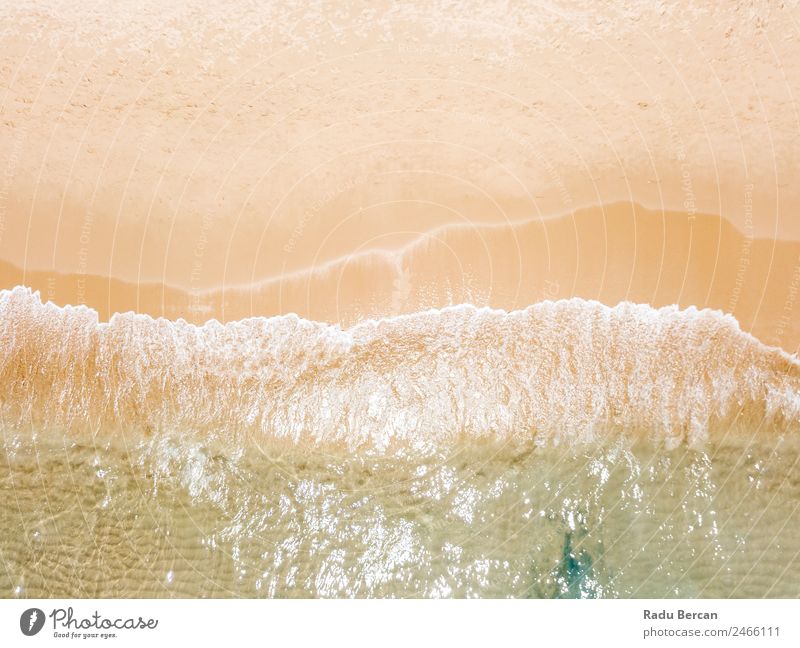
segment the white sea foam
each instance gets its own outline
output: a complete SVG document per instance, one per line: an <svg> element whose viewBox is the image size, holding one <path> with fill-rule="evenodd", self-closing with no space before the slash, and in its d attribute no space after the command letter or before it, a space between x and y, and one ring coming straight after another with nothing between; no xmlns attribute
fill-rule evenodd
<svg viewBox="0 0 800 648"><path fill-rule="evenodd" d="M134 314L119 314L102 324L92 309L42 304L38 293L20 287L0 292L0 403L4 433L62 433L98 436L188 434L232 444L281 442L335 446L380 452L392 448L431 448L463 439L535 442L542 444L588 441L619 432L642 434L667 443L697 443L738 429L784 431L800 428L800 362L741 331L735 319L715 311L623 303L613 307L578 299L541 303L511 313L466 305L361 323L347 330L289 315L199 326Z"/></svg>

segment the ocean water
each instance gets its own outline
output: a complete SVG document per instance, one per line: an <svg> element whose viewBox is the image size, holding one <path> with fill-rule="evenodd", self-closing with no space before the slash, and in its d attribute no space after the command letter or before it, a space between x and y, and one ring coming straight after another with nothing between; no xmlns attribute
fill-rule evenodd
<svg viewBox="0 0 800 648"><path fill-rule="evenodd" d="M348 330L288 317L194 326L126 314L102 325L88 308L57 308L24 289L0 292L0 403L2 447L0 470L0 595L25 597L179 596L612 597L795 597L800 595L799 479L800 369L796 358L762 345L721 313L623 304L613 308L586 301L545 302L514 314L465 306L361 324Z"/></svg>
<svg viewBox="0 0 800 648"><path fill-rule="evenodd" d="M249 452L233 459L173 440L118 451L78 446L8 452L0 484L2 570L0 582L4 596L57 597L263 596L526 597L797 597L800 593L800 486L797 445L784 440L657 452L648 444L587 445L578 449L468 447L418 460L345 458L313 453L273 455Z"/></svg>

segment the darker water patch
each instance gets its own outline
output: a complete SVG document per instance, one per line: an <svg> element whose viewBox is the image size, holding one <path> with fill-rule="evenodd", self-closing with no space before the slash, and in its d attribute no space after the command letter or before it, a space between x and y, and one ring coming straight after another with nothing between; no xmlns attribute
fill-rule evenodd
<svg viewBox="0 0 800 648"><path fill-rule="evenodd" d="M602 597L603 589L595 575L595 561L590 553L578 543L573 542L573 532L569 531L565 533L560 564L555 577L557 590L554 598L577 599Z"/></svg>

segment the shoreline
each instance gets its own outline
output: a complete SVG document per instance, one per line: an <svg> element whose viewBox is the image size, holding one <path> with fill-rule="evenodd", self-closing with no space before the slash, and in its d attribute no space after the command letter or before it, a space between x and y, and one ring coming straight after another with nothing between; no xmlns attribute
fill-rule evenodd
<svg viewBox="0 0 800 648"><path fill-rule="evenodd" d="M614 7L578 0L543 8L464 0L461 21L446 6L348 1L291 8L233 0L222 6L179 0L168 9L154 0L123 7L106 0L93 5L91 21L81 6L36 0L0 8L0 277L0 288L28 284L59 304L87 303L104 317L129 310L196 322L295 312L310 319L342 324L466 302L513 310L547 298L584 297L612 305L621 301L710 307L729 312L762 341L796 353L800 345L800 164L793 148L800 121L794 89L800 86L800 57L793 27L798 8L742 0L718 7L628 2Z"/></svg>
<svg viewBox="0 0 800 648"><path fill-rule="evenodd" d="M644 434L669 446L702 443L739 431L747 435L763 430L795 431L800 423L800 360L776 347L767 347L741 329L734 318L715 311L623 303L613 308L579 299L538 303L520 311L508 312L464 306L362 322L346 329L289 316L196 325L124 313L101 325L93 309L42 304L39 295L22 288L0 292L0 374L2 419L12 437L54 430L73 438L167 438L173 435L211 442L344 448L372 453L425 452L466 439L546 445L601 439L618 434Z"/></svg>
<svg viewBox="0 0 800 648"><path fill-rule="evenodd" d="M0 261L0 287L25 285L39 291L45 299L60 305L88 304L104 322L115 312L136 312L199 324L213 318L225 323L253 316L274 316L292 312L304 318L349 327L365 319L387 317L463 303L512 311L546 299L584 298L611 306L624 301L662 306L709 308L733 315L746 330L766 344L794 353L800 349L800 319L794 306L800 296L800 243L755 238L717 216L646 209L638 205L619 203L583 209L564 216L513 224L442 226L438 231L422 235L397 252L366 250L326 264L245 284L230 284L204 288L155 282L132 283L104 276L37 270L26 270Z"/></svg>

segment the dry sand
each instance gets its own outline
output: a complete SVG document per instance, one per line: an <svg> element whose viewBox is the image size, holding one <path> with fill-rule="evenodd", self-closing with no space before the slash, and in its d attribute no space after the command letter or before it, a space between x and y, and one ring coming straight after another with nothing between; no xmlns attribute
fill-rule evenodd
<svg viewBox="0 0 800 648"><path fill-rule="evenodd" d="M88 303L104 316L130 310L196 321L295 312L308 318L342 323L461 302L516 309L542 299L578 296L602 300L708 306L732 313L761 340L796 352L800 343L800 185L797 181L800 146L800 10L796 3L731 2L719 7L690 7L681 2L623 2L611 7L588 2L329 3L292 9L262 2L36 2L4 3L0 16L0 288L25 283L57 303Z"/></svg>

